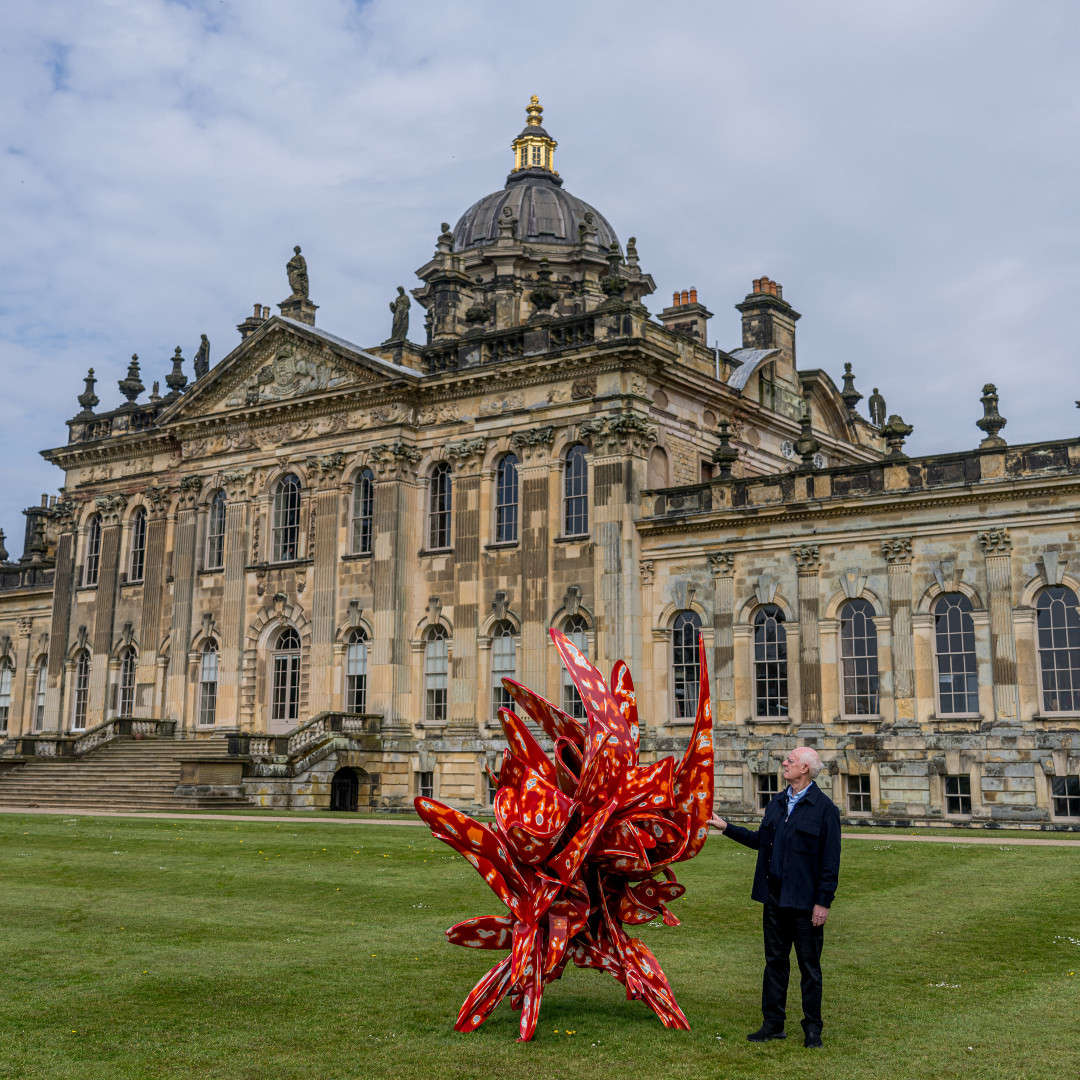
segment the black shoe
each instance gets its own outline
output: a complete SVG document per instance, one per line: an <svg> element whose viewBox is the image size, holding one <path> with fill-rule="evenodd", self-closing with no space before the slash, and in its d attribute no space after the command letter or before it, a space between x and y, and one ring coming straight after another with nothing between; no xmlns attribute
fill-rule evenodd
<svg viewBox="0 0 1080 1080"><path fill-rule="evenodd" d="M810 1031L805 1033L804 1044L804 1048L823 1048L823 1044L820 1032Z"/></svg>
<svg viewBox="0 0 1080 1080"><path fill-rule="evenodd" d="M774 1039L783 1039L787 1037L786 1033L784 1030L771 1027L767 1025L763 1025L760 1029L747 1035L747 1040L753 1042L763 1042Z"/></svg>

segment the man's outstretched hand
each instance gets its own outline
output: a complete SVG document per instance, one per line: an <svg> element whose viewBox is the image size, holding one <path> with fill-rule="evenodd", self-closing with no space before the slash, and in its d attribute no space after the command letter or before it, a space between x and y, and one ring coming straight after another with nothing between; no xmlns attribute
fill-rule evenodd
<svg viewBox="0 0 1080 1080"><path fill-rule="evenodd" d="M708 822L709 825L718 829L723 833L727 827L727 822L721 818L714 812Z"/></svg>

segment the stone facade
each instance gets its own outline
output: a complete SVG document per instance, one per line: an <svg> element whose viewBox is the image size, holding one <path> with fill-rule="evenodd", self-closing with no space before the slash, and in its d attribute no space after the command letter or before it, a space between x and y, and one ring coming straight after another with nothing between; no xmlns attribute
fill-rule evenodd
<svg viewBox="0 0 1080 1080"><path fill-rule="evenodd" d="M623 249L603 216L563 191L534 102L505 188L479 201L452 230L445 224L413 295L425 313L425 345L408 342L404 301L397 300L391 339L364 349L317 328L300 249L289 263L292 294L275 317L261 304L240 326L241 344L211 368L204 343L190 385L178 349L162 395L144 393L137 357L118 386L127 403L101 413L91 371L65 445L44 452L65 474L60 497L28 511L23 558L0 562L0 664L10 668L5 754L30 755L38 737L87 731L121 714L175 722L178 738L223 740L244 765L247 794L264 805L328 806L343 769L359 777L359 802L404 807L421 789L464 808L482 806L504 742L495 715L502 672L573 707L547 628L572 630L602 669L625 657L639 685L645 758L677 748L692 723L683 643L700 627L710 651L716 720L718 809L734 817L756 814L760 788L795 742L818 745L830 766L822 781L851 816L893 821L1076 824L1053 797L1055 782L1080 773L1080 712L1048 708L1039 643L1039 598L1050 588L1080 589L1076 520L1080 442L1006 447L994 393L984 393L983 444L971 452L913 460L902 453L909 426L871 399L876 424L861 416L850 370L840 390L825 372L796 367L794 311L775 282L761 277L741 303L742 343L727 351L706 346L707 309L686 289L654 320L642 302L655 289L631 239ZM963 597L954 619L973 647L947 659L966 708L943 712L938 635L941 597ZM852 602L859 601L863 683L844 694ZM756 652L769 634L786 638L767 673L776 691L759 716L763 673Z"/></svg>

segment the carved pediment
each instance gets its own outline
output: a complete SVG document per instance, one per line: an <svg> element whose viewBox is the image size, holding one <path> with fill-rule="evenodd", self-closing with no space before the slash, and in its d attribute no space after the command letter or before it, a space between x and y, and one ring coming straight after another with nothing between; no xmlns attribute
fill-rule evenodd
<svg viewBox="0 0 1080 1080"><path fill-rule="evenodd" d="M356 386L375 385L388 379L391 373L379 370L380 359L358 350L349 356L338 339L321 340L317 331L302 335L288 325L272 322L246 340L179 401L170 419L190 420L221 413L253 410L265 405L305 398L327 392Z"/></svg>

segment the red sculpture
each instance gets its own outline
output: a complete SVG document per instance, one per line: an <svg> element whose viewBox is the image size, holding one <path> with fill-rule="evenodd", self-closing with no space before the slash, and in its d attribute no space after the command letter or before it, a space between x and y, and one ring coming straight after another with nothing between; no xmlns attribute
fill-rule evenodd
<svg viewBox="0 0 1080 1080"><path fill-rule="evenodd" d="M414 807L435 835L469 860L511 913L468 919L445 932L452 943L475 948L511 951L476 984L461 1009L454 1028L465 1033L479 1027L508 993L512 1007L521 1011L519 1042L533 1038L544 985L560 977L568 961L605 970L626 987L627 999L642 999L668 1028L690 1029L650 948L623 930L661 916L668 926L680 922L665 906L685 891L668 867L695 856L706 840L713 798L711 713L705 651L699 636L700 682L696 719L690 743L680 763L669 756L649 765L638 765L639 731L635 694L628 667L620 659L612 670L611 685L563 633L549 631L583 701L588 718L587 727L516 681L502 680L520 710L538 724L553 742L553 760L548 758L521 717L504 708L498 713L509 747L504 753L494 805L495 825L490 827L432 799L417 796Z"/></svg>

